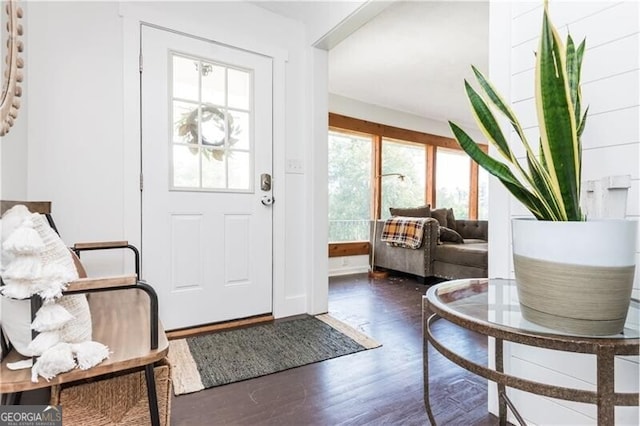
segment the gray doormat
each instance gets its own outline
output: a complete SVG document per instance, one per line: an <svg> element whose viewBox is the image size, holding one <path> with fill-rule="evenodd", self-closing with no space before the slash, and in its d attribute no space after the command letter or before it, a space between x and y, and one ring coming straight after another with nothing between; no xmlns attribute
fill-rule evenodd
<svg viewBox="0 0 640 426"><path fill-rule="evenodd" d="M204 389L253 378L382 346L355 329L326 314L317 316L307 316L286 321L281 321L171 341L168 358L171 364L173 386L175 395L195 392Z"/></svg>

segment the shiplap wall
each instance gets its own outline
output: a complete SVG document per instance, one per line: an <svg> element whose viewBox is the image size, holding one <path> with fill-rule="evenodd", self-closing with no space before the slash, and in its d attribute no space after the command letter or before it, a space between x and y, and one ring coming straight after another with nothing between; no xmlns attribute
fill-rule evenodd
<svg viewBox="0 0 640 426"><path fill-rule="evenodd" d="M587 47L583 64L583 102L590 107L588 121L583 137L583 181L596 180L613 175L630 175L632 184L628 195L627 218L638 220L640 215L640 3L633 1L620 2L550 1L550 17L564 38L569 31L576 42L586 37ZM534 56L542 21L542 2L510 2L507 13L491 15L508 23L493 21L492 25L510 25L510 47L492 49L492 65L504 65L509 68L508 81L498 82L497 87L507 88L510 100L530 139L536 142L538 133L533 95L534 81ZM511 344L506 351L508 368L512 373L534 380L564 386L595 390L596 374L595 360L593 356L547 351ZM514 391L509 395L529 424L596 424L596 406L555 400ZM616 392L637 392L640 371L637 357L627 357L616 360ZM530 216L520 203L509 197L494 197L493 192L489 218L504 220L502 212L509 211L509 217ZM617 407L616 412L616 424L640 425L638 407ZM491 265L496 277L506 270L513 277L512 256L493 256ZM496 250L490 249L490 258L502 247L510 246L510 234L505 230L494 243ZM634 296L640 296L640 274L636 273ZM514 149L522 155L516 136L512 134L511 140ZM640 265L640 253L636 256Z"/></svg>

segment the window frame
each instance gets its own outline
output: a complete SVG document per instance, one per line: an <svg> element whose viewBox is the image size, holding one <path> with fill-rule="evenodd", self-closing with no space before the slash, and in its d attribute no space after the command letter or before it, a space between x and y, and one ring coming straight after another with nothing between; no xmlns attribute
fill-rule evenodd
<svg viewBox="0 0 640 426"><path fill-rule="evenodd" d="M436 190L437 148L440 147L455 150L462 151L456 140L452 138L382 124L346 116L330 112L328 118L329 130L339 132L372 138L373 147L372 188L372 209L371 220L378 220L381 216L381 183L382 153L382 139L390 139L396 141L422 144L426 146L426 154L425 165L426 169L425 202L433 206L437 206ZM369 254L370 250L369 242L341 242L329 243L328 251L329 257ZM478 170L478 164L470 160L469 203L469 219L478 219ZM483 151L488 152L488 145L479 145Z"/></svg>

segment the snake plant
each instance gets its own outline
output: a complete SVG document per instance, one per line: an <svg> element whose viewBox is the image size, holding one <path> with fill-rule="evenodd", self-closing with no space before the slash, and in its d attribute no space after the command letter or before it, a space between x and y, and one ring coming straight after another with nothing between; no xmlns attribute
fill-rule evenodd
<svg viewBox="0 0 640 426"><path fill-rule="evenodd" d="M588 107L582 114L581 105L580 74L585 45L585 40L577 47L569 35L565 46L548 16L548 5L545 1L541 34L536 58L535 73L535 98L540 136L538 153L534 152L519 121L512 110L480 71L471 66L480 87L478 92L465 80L465 88L476 122L484 135L506 162L501 161L489 155L466 133L455 123L449 122L454 135L463 150L477 163L502 182L508 191L518 199L537 219L556 221L580 221L585 220L580 207L581 158L582 148L580 138L585 126ZM517 159L499 125L493 109L507 118L524 146L527 159L521 161Z"/></svg>

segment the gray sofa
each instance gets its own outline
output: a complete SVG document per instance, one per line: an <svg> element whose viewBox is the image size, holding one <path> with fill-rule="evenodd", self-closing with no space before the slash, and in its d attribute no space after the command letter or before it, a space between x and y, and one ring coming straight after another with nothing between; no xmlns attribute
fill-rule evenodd
<svg viewBox="0 0 640 426"><path fill-rule="evenodd" d="M456 220L456 230L464 239L464 243L438 242L438 235L439 222L433 218L427 218L422 245L417 249L413 249L391 246L380 240L384 224L384 220L379 220L376 227L375 248L375 267L398 271L416 276L423 281L430 277L445 279L472 278L487 277L488 261L488 222L479 220Z"/></svg>

